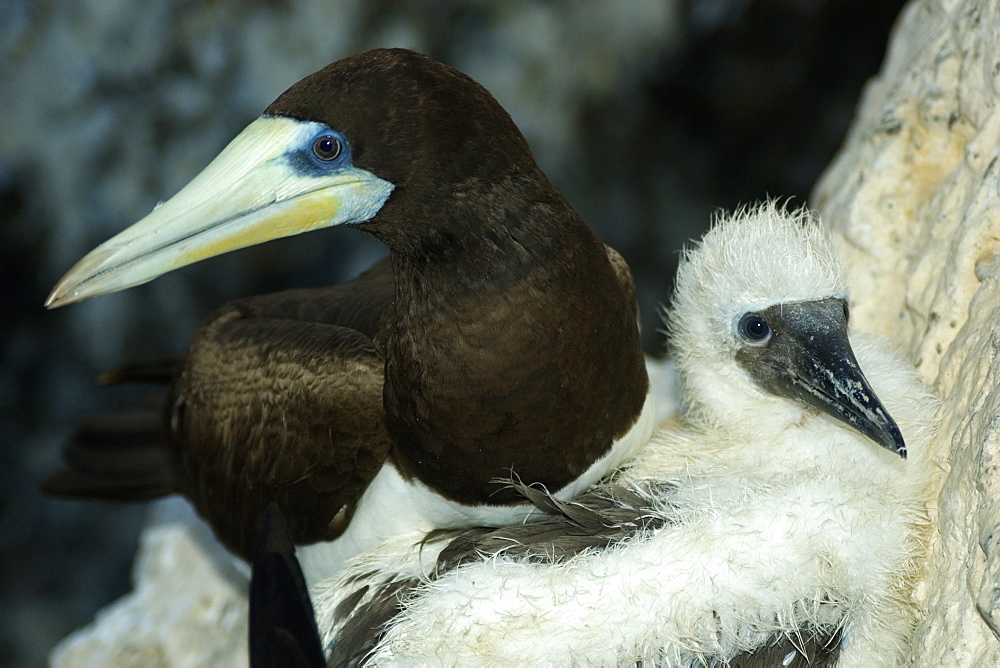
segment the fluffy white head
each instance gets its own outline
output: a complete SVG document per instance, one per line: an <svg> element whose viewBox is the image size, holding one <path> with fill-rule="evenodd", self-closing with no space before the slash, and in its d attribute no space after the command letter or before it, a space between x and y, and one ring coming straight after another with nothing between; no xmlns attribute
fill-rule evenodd
<svg viewBox="0 0 1000 668"><path fill-rule="evenodd" d="M744 422L743 410L758 412L763 408L788 413L789 421L803 409L792 402L774 397L760 389L733 358L741 344L736 328L741 315L777 304L831 298L847 299L846 278L832 242L808 210L785 211L772 201L715 219L713 226L698 245L686 250L679 268L672 303L664 316L688 410L704 414L714 421L730 424Z"/></svg>

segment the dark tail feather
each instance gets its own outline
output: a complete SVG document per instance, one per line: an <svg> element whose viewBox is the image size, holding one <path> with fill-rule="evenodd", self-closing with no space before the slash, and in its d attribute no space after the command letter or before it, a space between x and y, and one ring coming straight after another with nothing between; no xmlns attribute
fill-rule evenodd
<svg viewBox="0 0 1000 668"><path fill-rule="evenodd" d="M313 667L326 665L313 609L302 572L294 553L294 545L284 519L275 505L271 504L265 511L260 524L253 558L249 600L249 661L251 668L268 668L282 666Z"/></svg>
<svg viewBox="0 0 1000 668"><path fill-rule="evenodd" d="M84 422L63 448L62 454L66 467L46 479L41 486L43 492L50 495L64 497L124 501L148 500L169 495L176 491L164 439L160 412L152 410L141 410L90 419Z"/></svg>
<svg viewBox="0 0 1000 668"><path fill-rule="evenodd" d="M180 360L166 360L154 363L134 364L126 365L103 373L98 376L98 383L102 385L113 385L125 383L147 383L168 384L172 381L174 374L180 363Z"/></svg>

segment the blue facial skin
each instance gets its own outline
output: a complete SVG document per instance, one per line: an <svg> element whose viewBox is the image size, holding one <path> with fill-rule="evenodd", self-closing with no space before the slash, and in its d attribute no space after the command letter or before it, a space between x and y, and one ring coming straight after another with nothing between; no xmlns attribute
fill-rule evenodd
<svg viewBox="0 0 1000 668"><path fill-rule="evenodd" d="M283 156L287 164L298 174L308 177L316 177L327 176L335 172L352 167L350 147L345 137L339 132L319 123L308 123L316 128L316 132L308 135L309 139L301 145L290 150ZM315 149L317 141L326 136L340 144L340 152L333 159L325 160L318 156Z"/></svg>
<svg viewBox="0 0 1000 668"><path fill-rule="evenodd" d="M336 177L341 186L350 183L366 183L366 190L348 197L349 206L339 213L343 217L332 224L358 225L372 219L385 203L394 189L394 185L352 164L352 152L345 135L320 122L292 119L285 117L275 117L294 123L291 131L296 137L285 152L273 159L276 163L286 165L291 177L303 180ZM308 183L300 184L305 190L309 189ZM319 184L325 188L331 184Z"/></svg>

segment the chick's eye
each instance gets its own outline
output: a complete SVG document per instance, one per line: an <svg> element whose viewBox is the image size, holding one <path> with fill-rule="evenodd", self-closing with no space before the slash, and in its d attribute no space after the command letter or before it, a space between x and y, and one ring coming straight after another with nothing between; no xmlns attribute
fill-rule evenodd
<svg viewBox="0 0 1000 668"><path fill-rule="evenodd" d="M750 343L762 343L768 340L772 333L771 327L759 315L752 313L748 313L741 318L738 329L740 336Z"/></svg>
<svg viewBox="0 0 1000 668"><path fill-rule="evenodd" d="M322 161L331 161L337 158L342 151L341 142L335 137L331 135L322 135L314 140L312 148L314 155Z"/></svg>

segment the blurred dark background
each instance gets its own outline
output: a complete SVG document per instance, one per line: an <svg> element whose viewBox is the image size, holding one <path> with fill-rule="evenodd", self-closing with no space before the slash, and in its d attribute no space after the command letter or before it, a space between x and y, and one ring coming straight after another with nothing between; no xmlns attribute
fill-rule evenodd
<svg viewBox="0 0 1000 668"><path fill-rule="evenodd" d="M56 280L82 255L177 191L278 94L303 76L344 55L377 46L403 46L423 51L470 74L494 93L526 134L542 166L601 237L625 254L638 280L647 352L663 354L655 311L668 298L679 247L704 229L713 211L773 195L805 203L810 187L840 145L865 81L877 72L892 23L904 3L886 0L602 0L598 2L345 2L141 0L0 0L0 528L0 665L41 665L53 644L129 588L129 570L146 510L141 507L44 499L35 488L58 464L58 446L81 417L137 402L135 389L95 388L94 375L119 363L178 356L201 318L226 299L271 290L327 284L351 277L384 252L379 245L354 230L333 230L287 239L202 263L133 290L47 313L41 305Z"/></svg>

